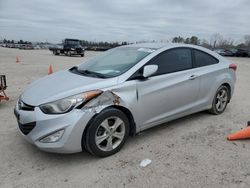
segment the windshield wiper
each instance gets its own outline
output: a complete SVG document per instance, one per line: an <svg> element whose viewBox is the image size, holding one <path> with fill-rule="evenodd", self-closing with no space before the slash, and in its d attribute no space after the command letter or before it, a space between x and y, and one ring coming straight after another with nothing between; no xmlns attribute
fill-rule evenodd
<svg viewBox="0 0 250 188"><path fill-rule="evenodd" d="M92 71L86 70L81 70L77 69L78 72L85 75L89 75L99 78L106 78L108 77L100 73Z"/></svg>

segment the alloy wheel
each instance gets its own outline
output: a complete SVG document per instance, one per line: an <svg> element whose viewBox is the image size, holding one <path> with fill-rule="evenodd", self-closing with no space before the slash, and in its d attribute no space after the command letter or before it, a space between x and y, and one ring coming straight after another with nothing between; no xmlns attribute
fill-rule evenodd
<svg viewBox="0 0 250 188"><path fill-rule="evenodd" d="M224 110L227 104L228 98L228 94L226 90L226 89L223 88L217 93L215 107L216 105L216 110L220 112Z"/></svg>
<svg viewBox="0 0 250 188"><path fill-rule="evenodd" d="M100 150L105 151L111 151L118 147L120 145L124 138L125 134L125 124L121 118L117 117L107 117L98 127L95 136L95 141L96 145Z"/></svg>

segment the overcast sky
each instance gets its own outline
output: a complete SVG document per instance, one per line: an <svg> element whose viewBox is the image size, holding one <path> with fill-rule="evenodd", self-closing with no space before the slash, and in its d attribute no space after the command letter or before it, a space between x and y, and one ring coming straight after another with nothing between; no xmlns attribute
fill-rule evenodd
<svg viewBox="0 0 250 188"><path fill-rule="evenodd" d="M4 38L20 40L59 42L64 38L76 38L97 41L128 41L155 40L168 39L175 36L179 36L187 37L195 35L201 38L209 39L212 34L219 33L236 40L242 39L244 35L250 34L250 0L152 0L125 0L121 1L115 0L0 0L0 39Z"/></svg>

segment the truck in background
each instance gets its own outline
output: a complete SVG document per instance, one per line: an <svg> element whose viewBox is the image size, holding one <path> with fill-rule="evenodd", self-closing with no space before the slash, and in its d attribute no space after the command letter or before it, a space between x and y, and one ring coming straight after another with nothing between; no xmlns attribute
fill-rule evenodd
<svg viewBox="0 0 250 188"><path fill-rule="evenodd" d="M76 55L80 55L82 57L84 56L85 50L81 45L80 42L80 40L76 39L65 39L62 45L58 45L54 47L50 47L49 50L55 55L60 55L62 54L68 56Z"/></svg>

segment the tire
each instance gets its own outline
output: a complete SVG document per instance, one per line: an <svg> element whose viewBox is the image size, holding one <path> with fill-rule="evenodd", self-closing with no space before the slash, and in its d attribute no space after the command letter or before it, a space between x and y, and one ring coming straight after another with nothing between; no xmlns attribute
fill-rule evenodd
<svg viewBox="0 0 250 188"><path fill-rule="evenodd" d="M224 85L220 86L218 90L217 90L213 100L212 107L209 111L211 113L217 115L222 114L225 110L229 101L230 101L230 95L229 88Z"/></svg>
<svg viewBox="0 0 250 188"><path fill-rule="evenodd" d="M90 153L99 157L106 157L114 154L118 152L122 147L125 143L129 135L129 122L127 116L122 112L121 111L114 108L109 108L107 109L106 109L96 116L91 120L85 135L83 135L83 144L87 150Z"/></svg>
<svg viewBox="0 0 250 188"><path fill-rule="evenodd" d="M67 54L67 56L71 57L72 55L70 51L68 51Z"/></svg>
<svg viewBox="0 0 250 188"><path fill-rule="evenodd" d="M84 57L84 54L81 54L81 57Z"/></svg>
<svg viewBox="0 0 250 188"><path fill-rule="evenodd" d="M55 55L59 55L60 54L56 52L58 51L53 51L54 56Z"/></svg>

